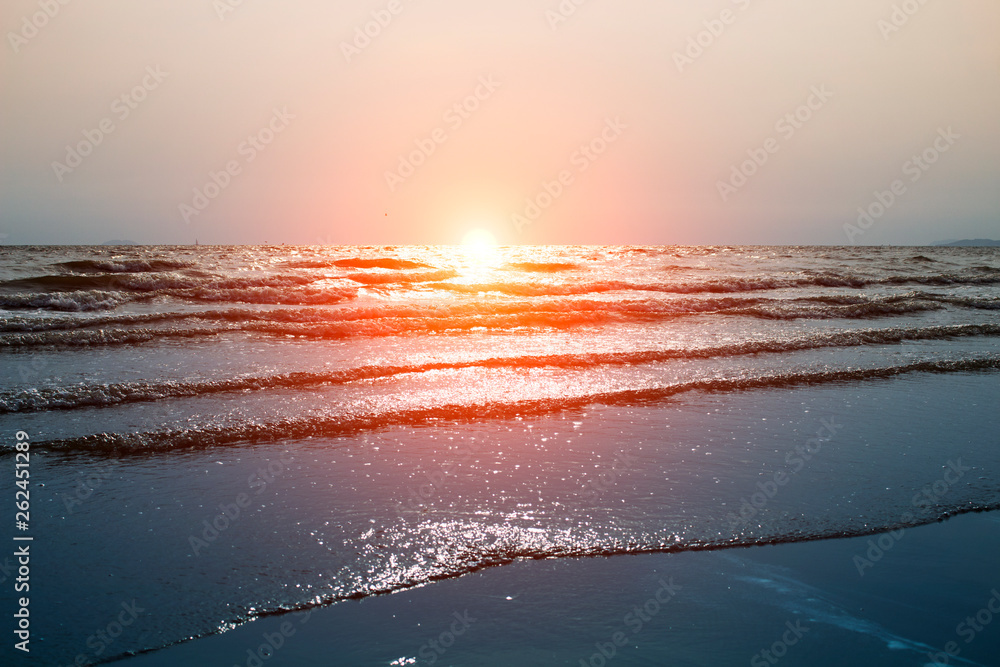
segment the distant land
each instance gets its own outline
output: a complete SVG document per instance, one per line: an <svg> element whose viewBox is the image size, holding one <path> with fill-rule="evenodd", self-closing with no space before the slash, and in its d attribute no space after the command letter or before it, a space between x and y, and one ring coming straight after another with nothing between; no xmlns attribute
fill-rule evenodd
<svg viewBox="0 0 1000 667"><path fill-rule="evenodd" d="M935 246L1000 246L1000 241L989 239L967 239L963 240L952 240L940 241L933 244Z"/></svg>
<svg viewBox="0 0 1000 667"><path fill-rule="evenodd" d="M127 240L110 240L102 243L101 245L108 246L116 246L120 245L129 246L136 246L141 244L135 241Z"/></svg>

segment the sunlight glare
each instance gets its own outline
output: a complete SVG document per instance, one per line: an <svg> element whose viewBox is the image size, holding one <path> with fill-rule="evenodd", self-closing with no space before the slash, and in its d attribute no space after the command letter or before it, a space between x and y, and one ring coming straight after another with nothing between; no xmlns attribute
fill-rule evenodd
<svg viewBox="0 0 1000 667"><path fill-rule="evenodd" d="M468 249L479 252L487 250L497 245L496 239L492 233L483 229L474 229L465 234L462 241L462 245Z"/></svg>
<svg viewBox="0 0 1000 667"><path fill-rule="evenodd" d="M491 272L499 261L498 248L495 236L484 228L475 228L464 235L461 246L465 267L462 272L465 278L474 281L486 280L485 276Z"/></svg>

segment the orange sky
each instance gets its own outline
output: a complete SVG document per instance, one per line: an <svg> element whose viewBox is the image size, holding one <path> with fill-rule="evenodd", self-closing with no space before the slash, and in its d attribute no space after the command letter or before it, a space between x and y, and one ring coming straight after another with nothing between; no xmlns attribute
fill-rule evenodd
<svg viewBox="0 0 1000 667"><path fill-rule="evenodd" d="M359 2L216 0L76 2L9 0L0 9L5 42L0 60L0 243L89 243L121 238L150 243L456 243L472 228L489 229L501 243L927 243L949 238L1000 237L1000 40L1000 5L990 0L939 2L848 0L823 6L789 0L722 0L679 3L548 0L471 3L454 0L379 0Z"/></svg>

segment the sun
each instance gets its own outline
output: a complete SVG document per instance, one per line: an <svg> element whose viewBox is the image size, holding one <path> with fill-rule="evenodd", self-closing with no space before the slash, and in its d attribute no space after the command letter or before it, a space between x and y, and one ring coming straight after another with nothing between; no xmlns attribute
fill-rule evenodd
<svg viewBox="0 0 1000 667"><path fill-rule="evenodd" d="M462 240L462 245L468 249L474 251L483 251L491 249L497 245L496 239L492 233L483 229L473 229L465 234Z"/></svg>
<svg viewBox="0 0 1000 667"><path fill-rule="evenodd" d="M498 246L496 239L492 233L482 228L475 228L465 234L462 240L461 253L464 258L465 268L462 273L472 272L468 275L476 274L481 280L483 272L489 273L499 261Z"/></svg>

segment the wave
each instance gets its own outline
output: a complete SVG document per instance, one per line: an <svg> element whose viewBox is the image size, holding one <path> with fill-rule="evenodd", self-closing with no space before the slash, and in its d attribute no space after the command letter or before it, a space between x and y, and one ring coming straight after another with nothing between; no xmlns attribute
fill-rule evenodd
<svg viewBox="0 0 1000 667"><path fill-rule="evenodd" d="M991 285L1000 284L1000 271L992 270L979 275L959 274L934 274L919 276L891 276L879 279L875 284L886 285L897 285L916 284L938 286L983 285Z"/></svg>
<svg viewBox="0 0 1000 667"><path fill-rule="evenodd" d="M271 610L256 610L254 617L267 616L394 592L440 580L458 577L521 560L536 560L561 558L607 557L659 553L677 553L697 551L715 551L760 546L772 546L830 539L848 539L913 528L940 522L965 514L990 512L1000 510L1000 502L969 502L956 506L944 508L907 520L900 519L842 527L821 527L772 532L764 535L743 535L714 539L682 538L676 535L658 537L650 535L648 540L614 544L583 544L578 540L555 540L532 546L533 534L521 528L509 527L506 542L514 544L469 549L453 562L438 562L440 569L429 563L424 563L423 576L362 586L348 593L334 594L293 607L276 608Z"/></svg>
<svg viewBox="0 0 1000 667"><path fill-rule="evenodd" d="M660 270L667 272L672 272L679 271L683 272L704 271L711 271L711 268L704 266L694 266L674 264L667 264L660 267Z"/></svg>
<svg viewBox="0 0 1000 667"><path fill-rule="evenodd" d="M513 271L552 273L575 270L581 267L577 264L569 262L517 262L508 264L504 267L506 270Z"/></svg>
<svg viewBox="0 0 1000 667"><path fill-rule="evenodd" d="M601 392L568 397L536 399L508 402L457 404L366 414L289 418L268 422L250 421L229 425L129 433L104 433L38 442L31 445L39 450L115 455L165 452L323 437L328 438L349 436L390 426L409 425L417 426L444 421L501 420L540 415L598 405L645 405L656 404L679 394L698 391L712 393L800 387L893 378L904 374L994 371L1000 369L1000 357L990 356L960 360L924 361L901 365L859 369L847 369L690 380L658 387ZM13 445L4 444L0 452L13 453Z"/></svg>
<svg viewBox="0 0 1000 667"><path fill-rule="evenodd" d="M145 341L160 338L206 336L241 330L266 335L335 339L466 332L476 329L495 331L520 331L526 328L559 330L577 327L660 322L668 319L713 314L771 320L822 319L869 319L900 316L942 309L945 303L967 308L1000 309L1000 300L940 297L909 294L882 298L838 297L809 297L801 299L776 300L759 297L727 297L699 299L607 301L595 300L565 300L500 302L480 301L443 305L386 305L329 309L236 309L81 318L12 318L0 323L0 347L114 345ZM286 290L261 288L232 294L227 291L209 290L164 291L165 295L182 295L185 300L232 303L239 301L261 304L329 306L353 300L358 294L351 288ZM80 307L79 302L60 303ZM205 326L214 321L223 325ZM100 334L91 330L100 327Z"/></svg>
<svg viewBox="0 0 1000 667"><path fill-rule="evenodd" d="M384 273L363 271L333 276L306 271L232 277L190 269L164 271L156 270L191 265L163 260L139 260L119 267L119 272L94 272L108 263L95 260L80 260L83 272L33 276L0 282L0 307L7 309L35 309L74 312L112 310L133 301L162 296L184 301L308 305L337 303L356 296L358 285L369 286L405 299L408 290L435 290L472 296L496 294L525 298L547 297L551 298L618 293L640 293L692 295L746 294L766 291L820 288L856 289L918 285L940 287L1000 285L1000 270L994 269L935 274L874 276L836 272L804 272L794 275L731 276L709 279L684 279L653 282L618 280L571 281L548 283L524 280L503 280L473 283L454 282L461 275L452 269L435 269L419 262L386 258L366 260L334 260L329 263L390 269ZM572 270L580 265L566 262L521 262L506 265L509 271L556 273ZM675 269L669 266L665 273L672 275Z"/></svg>
<svg viewBox="0 0 1000 667"><path fill-rule="evenodd" d="M180 273L160 273L148 274L137 273L133 274L98 274L86 275L64 274L37 276L0 282L0 290L19 291L69 292L83 290L97 290L147 292L187 289L202 289L235 290L264 287L279 288L292 288L309 284L317 281L316 277L289 274L264 276L249 278L232 278L210 275L187 275Z"/></svg>
<svg viewBox="0 0 1000 667"><path fill-rule="evenodd" d="M620 556L728 550L801 543L829 539L857 538L909 529L940 522L962 515L1000 510L1000 503L971 503L940 509L909 521L882 521L844 527L821 526L809 529L774 531L761 535L701 539L671 535L646 535L639 539L586 542L579 539L569 531L559 531L542 537L530 528L507 525L500 531L491 526L466 521L426 522L403 532L404 548L413 548L416 535L433 534L443 528L451 533L484 534L493 542L457 546L432 542L421 545L427 555L409 567L400 567L400 558L367 564L368 572L360 575L345 567L340 570L341 580L336 586L323 590L311 587L306 600L230 606L215 627L149 648L131 650L111 660L152 653L193 640L223 633L251 621L315 609L343 602L390 594L527 560L547 560L557 558L607 558ZM904 648L924 653L932 647L897 636L870 622L858 621L819 595L809 586L795 582L797 590L791 590L793 611L810 614L819 621L872 635L887 642L890 648ZM771 586L770 598L774 599L772 579L737 577L741 581ZM394 552L399 540L379 541L381 549ZM370 550L370 545L356 542L353 550L359 555ZM788 578L779 583L779 593L788 594ZM962 663L977 664L962 658L957 659Z"/></svg>
<svg viewBox="0 0 1000 667"><path fill-rule="evenodd" d="M291 323L333 323L366 320L405 320L415 322L426 320L447 320L481 316L528 315L535 313L635 313L640 315L701 313L764 303L763 299L728 298L716 300L660 302L639 300L615 302L589 300L494 302L472 302L453 304L384 305L366 307L344 307L334 310L318 308L283 309L268 310L237 308L189 312L166 312L82 318L49 318L13 317L0 321L0 333L65 330L115 326L138 326L159 323L178 323L190 321L205 321ZM355 291L345 290L343 296L355 296Z"/></svg>
<svg viewBox="0 0 1000 667"><path fill-rule="evenodd" d="M263 287L248 287L229 289L205 288L160 290L157 294L185 301L217 303L241 303L283 305L332 305L355 299L358 293L357 287L304 287L293 289L269 286Z"/></svg>
<svg viewBox="0 0 1000 667"><path fill-rule="evenodd" d="M0 414L100 407L222 393L282 389L303 389L433 371L478 368L540 368L583 369L604 366L631 366L687 359L709 359L761 354L777 354L817 349L896 344L906 341L944 340L957 338L1000 335L1000 325L957 325L925 328L874 329L807 336L796 339L768 340L690 349L673 349L636 352L495 357L485 359L392 366L364 366L344 371L320 373L299 372L268 376L250 376L208 381L140 381L106 384L0 391ZM144 342L152 337L148 331L121 332L120 344ZM92 331L96 337L115 336L112 332Z"/></svg>
<svg viewBox="0 0 1000 667"><path fill-rule="evenodd" d="M176 329L130 329L83 331L55 331L39 333L8 334L0 338L0 348L7 347L13 348L28 347L87 347L133 345L171 338L201 338L228 332L239 331L239 327L231 326L227 327Z"/></svg>
<svg viewBox="0 0 1000 667"><path fill-rule="evenodd" d="M459 276L455 271L442 269L423 273L406 273L402 272L385 274L350 274L343 277L359 283L371 285L392 284L424 283L445 281Z"/></svg>
<svg viewBox="0 0 1000 667"><path fill-rule="evenodd" d="M59 269L76 273L135 273L171 271L193 267L195 263L181 261L161 259L115 259L111 260L77 260L60 262L53 265Z"/></svg>
<svg viewBox="0 0 1000 667"><path fill-rule="evenodd" d="M142 296L110 291L87 290L83 291L47 293L27 293L0 295L0 308L15 310L25 310L30 309L69 312L85 312L107 310L112 310L124 304L145 299L152 299L155 295L151 294Z"/></svg>
<svg viewBox="0 0 1000 667"><path fill-rule="evenodd" d="M388 269L395 270L418 269L434 269L432 265L421 262L387 257L377 258L353 258L337 259L325 258L288 260L281 264L286 267L297 269L329 269L338 268L361 269Z"/></svg>
<svg viewBox="0 0 1000 667"><path fill-rule="evenodd" d="M613 280L584 283L567 283L550 285L522 283L498 282L471 284L458 284L444 283L434 286L439 289L469 294L489 292L518 296L553 296L611 292L624 292L633 291L678 294L714 294L750 292L818 287L859 289L878 286L929 285L935 286L986 285L1000 284L1000 271L991 271L984 274L937 274L906 276L902 275L879 277L869 277L858 275L827 274L790 278L768 276L752 277L730 277L710 280L655 283L642 283Z"/></svg>
<svg viewBox="0 0 1000 667"><path fill-rule="evenodd" d="M977 297L939 297L940 301L972 309L989 310L1000 310L1000 298Z"/></svg>
<svg viewBox="0 0 1000 667"><path fill-rule="evenodd" d="M737 307L719 311L719 314L749 316L761 319L788 320L803 319L867 319L905 315L942 309L941 304L923 301L910 301L902 302L887 300L885 301L817 308L809 305L781 304L770 306Z"/></svg>
<svg viewBox="0 0 1000 667"><path fill-rule="evenodd" d="M227 308L223 310L179 311L82 317L25 317L13 315L0 320L0 333L60 330L115 326L137 326L168 322L200 321L255 322L259 321L315 323L387 318L444 318L477 315L519 314L537 312L611 311L676 315L732 311L760 307L761 317L770 318L783 308L790 317L813 318L859 317L879 314L880 307L890 314L922 311L931 308L926 303L951 305L965 308L992 310L1000 309L1000 297L958 297L920 292L910 293L879 297L852 294L841 294L782 299L762 297L716 297L691 299L606 301L589 299L546 300L499 302L480 301L454 304L382 305L367 307L344 307L333 310L315 307L274 309ZM303 305L294 302L315 297L319 304L340 302L358 296L355 288L340 287L294 292L257 290L239 294L198 291L170 291L164 293L189 299L210 302L226 302L230 300L289 305ZM837 309L842 306L857 307L850 309Z"/></svg>
<svg viewBox="0 0 1000 667"><path fill-rule="evenodd" d="M11 327L43 328L41 331L0 334L0 347L22 347L42 345L114 345L116 339L112 336L98 336L87 329L109 323L140 324L146 319L152 322L219 319L227 322L224 326L210 327L201 326L189 332L177 327L149 328L143 330L143 336L162 337L217 334L228 331L246 331L283 336L289 335L333 339L367 336L377 337L431 333L465 332L479 328L504 331L527 327L562 329L576 326L656 320L696 312L713 311L717 308L692 304L691 308L662 306L651 303L590 303L507 304L472 303L446 306L389 306L328 311L272 311L263 313L243 311L174 314L170 317L158 315L129 318L94 318L81 327L69 325L66 320L59 322L31 323L21 319L4 326ZM290 295L280 290L256 292L255 300L260 303L299 303L307 300L305 294ZM324 290L313 294L317 303L337 303L352 297L354 293L340 294ZM214 291L198 296L207 300L221 299ZM185 295L189 300L197 297L188 291ZM115 333L128 333L132 329L125 329Z"/></svg>
<svg viewBox="0 0 1000 667"><path fill-rule="evenodd" d="M360 258L350 258L332 261L332 266L342 268L368 269L376 268L402 270L407 269L434 268L430 265L425 263L394 258L374 258L370 259Z"/></svg>
<svg viewBox="0 0 1000 667"><path fill-rule="evenodd" d="M289 288L277 286L245 286L236 288L214 287L182 288L181 289L152 287L147 291L83 290L0 294L0 308L12 310L42 310L62 312L88 312L113 310L125 304L152 300L158 297L168 297L189 302L272 304L277 305L326 305L337 304L357 297L357 288L338 286ZM0 323L0 332L9 326L5 323ZM86 320L76 326L87 326Z"/></svg>

